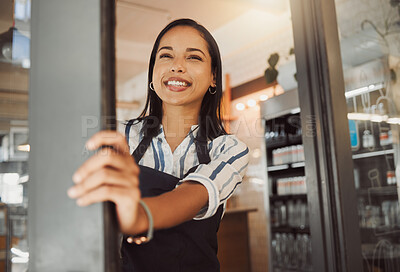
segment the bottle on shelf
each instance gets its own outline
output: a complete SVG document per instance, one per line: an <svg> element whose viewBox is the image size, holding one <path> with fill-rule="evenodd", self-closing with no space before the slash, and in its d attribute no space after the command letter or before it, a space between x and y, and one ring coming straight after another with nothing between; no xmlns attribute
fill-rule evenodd
<svg viewBox="0 0 400 272"><path fill-rule="evenodd" d="M276 165L287 164L304 161L304 149L303 145L291 145L293 146L288 146L280 148L274 149L272 151L272 165Z"/></svg>
<svg viewBox="0 0 400 272"><path fill-rule="evenodd" d="M374 135L372 135L370 130L366 129L365 129L363 133L362 142L362 144L363 148L367 149L374 148L375 146L375 140Z"/></svg>
<svg viewBox="0 0 400 272"><path fill-rule="evenodd" d="M278 271L284 271L287 269L294 269L302 271L311 271L312 267L312 259L311 240L309 234L297 234L275 233L272 238L271 244L272 246L272 260L275 267L283 270Z"/></svg>
<svg viewBox="0 0 400 272"><path fill-rule="evenodd" d="M392 131L390 130L382 130L380 133L379 137L380 141L380 146L384 147L392 144L393 142L392 135Z"/></svg>
<svg viewBox="0 0 400 272"><path fill-rule="evenodd" d="M387 184L390 185L395 185L397 182L395 174L395 171L391 170L390 170L386 172Z"/></svg>
<svg viewBox="0 0 400 272"><path fill-rule="evenodd" d="M277 190L277 194L280 195L285 195L296 194L294 195L301 194L306 194L307 192L306 181L306 177L304 176L296 176L298 177L279 178L276 180Z"/></svg>

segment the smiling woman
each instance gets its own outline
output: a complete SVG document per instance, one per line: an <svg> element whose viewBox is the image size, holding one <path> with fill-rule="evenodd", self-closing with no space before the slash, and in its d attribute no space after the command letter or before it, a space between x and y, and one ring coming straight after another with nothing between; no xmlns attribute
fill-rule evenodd
<svg viewBox="0 0 400 272"><path fill-rule="evenodd" d="M163 102L163 107L184 106L190 108L191 110L199 112L202 100L209 87L215 87L215 81L213 72L211 70L211 57L208 51L206 41L201 37L196 29L186 26L179 26L170 30L163 38L160 44L160 48L157 53L154 69L153 80L155 91Z"/></svg>
<svg viewBox="0 0 400 272"><path fill-rule="evenodd" d="M202 26L190 19L181 19L172 22L161 31L156 40L151 55L149 65L147 101L144 109L139 117L131 120L126 125L126 136L110 131L103 131L93 136L87 144L88 149L93 150L103 146L112 146L107 152L99 152L82 165L76 172L73 178L76 185L68 191L69 196L77 199L77 204L83 206L107 200L115 203L121 231L125 234L121 249L124 271L219 271L219 263L217 257L217 230L228 199L241 182L248 164L248 147L232 135L228 135L222 125L220 110L222 91L221 60L217 44L209 32Z"/></svg>

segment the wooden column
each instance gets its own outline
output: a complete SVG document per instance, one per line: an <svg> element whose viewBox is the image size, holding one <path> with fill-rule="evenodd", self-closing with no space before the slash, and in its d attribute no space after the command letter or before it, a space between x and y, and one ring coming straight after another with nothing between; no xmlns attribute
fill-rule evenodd
<svg viewBox="0 0 400 272"><path fill-rule="evenodd" d="M229 133L230 128L231 114L231 93L230 76L231 75L227 74L225 76L225 90L223 96L223 118L226 131Z"/></svg>

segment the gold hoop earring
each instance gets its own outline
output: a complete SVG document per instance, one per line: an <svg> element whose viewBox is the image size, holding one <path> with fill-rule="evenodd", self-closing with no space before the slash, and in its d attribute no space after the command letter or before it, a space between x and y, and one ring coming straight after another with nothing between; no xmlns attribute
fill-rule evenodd
<svg viewBox="0 0 400 272"><path fill-rule="evenodd" d="M214 95L217 91L215 86L214 89L215 87L214 92L212 92L212 88L211 85L208 89L208 92L212 95Z"/></svg>
<svg viewBox="0 0 400 272"><path fill-rule="evenodd" d="M154 87L153 82L150 82L149 84L149 88L153 91L154 91Z"/></svg>

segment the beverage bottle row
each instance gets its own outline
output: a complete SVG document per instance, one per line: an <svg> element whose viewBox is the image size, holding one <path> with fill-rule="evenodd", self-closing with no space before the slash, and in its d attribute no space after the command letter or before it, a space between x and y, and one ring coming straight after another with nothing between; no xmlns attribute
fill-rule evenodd
<svg viewBox="0 0 400 272"><path fill-rule="evenodd" d="M274 165L278 165L292 163L303 161L304 161L304 149L303 145L293 145L285 147L281 148L275 149L272 151L272 164Z"/></svg>
<svg viewBox="0 0 400 272"><path fill-rule="evenodd" d="M367 149L371 149L375 148L379 146L383 148L384 148L393 144L393 138L392 131L390 130L386 130L382 129L379 133L379 142L376 142L376 139L373 131L368 128L367 128L363 131L361 139L362 143L362 148Z"/></svg>
<svg viewBox="0 0 400 272"><path fill-rule="evenodd" d="M303 200L298 199L297 201L290 200L286 202L278 201L271 204L271 225L274 227L285 227L287 226L295 228L303 229L309 226L309 219L308 208L307 203Z"/></svg>
<svg viewBox="0 0 400 272"><path fill-rule="evenodd" d="M277 179L276 183L277 187L277 194L280 195L301 194L306 194L307 192L306 181L306 177L304 176L296 176L298 177L281 178Z"/></svg>
<svg viewBox="0 0 400 272"><path fill-rule="evenodd" d="M283 233L275 233L272 238L272 260L274 264L275 268L294 269L304 271L312 271L312 253L311 240L309 234L297 234L297 235L290 233L289 234ZM285 271L287 270L278 270L280 271Z"/></svg>

